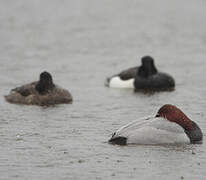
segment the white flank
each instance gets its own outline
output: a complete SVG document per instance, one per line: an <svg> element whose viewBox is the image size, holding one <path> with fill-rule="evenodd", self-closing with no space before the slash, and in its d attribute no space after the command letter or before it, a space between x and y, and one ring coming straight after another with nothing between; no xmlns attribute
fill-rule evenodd
<svg viewBox="0 0 206 180"><path fill-rule="evenodd" d="M114 88L134 88L134 77L133 79L125 80L121 80L120 77L116 76L111 78L109 83L109 87Z"/></svg>
<svg viewBox="0 0 206 180"><path fill-rule="evenodd" d="M162 118L151 118L141 121L135 121L127 125L122 127L118 130L116 132L113 138L120 136L121 137L126 137L127 139L127 144L169 144L184 143L188 143L190 142L182 127L175 123L174 123Z"/></svg>

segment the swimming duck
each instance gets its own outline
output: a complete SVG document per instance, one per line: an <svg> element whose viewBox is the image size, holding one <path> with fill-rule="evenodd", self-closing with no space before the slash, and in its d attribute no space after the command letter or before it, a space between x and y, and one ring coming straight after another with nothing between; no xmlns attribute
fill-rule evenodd
<svg viewBox="0 0 206 180"><path fill-rule="evenodd" d="M197 124L193 121L188 118L180 109L173 105L167 104L160 108L158 112L155 117L144 118L139 121L135 121L124 126L119 129L114 133L108 143L121 145L134 144L150 145L159 144L170 144L189 143L194 144L198 143L202 143L203 135L201 130Z"/></svg>
<svg viewBox="0 0 206 180"><path fill-rule="evenodd" d="M118 74L106 79L105 85L112 88L133 88L137 91L142 90L150 90L154 91L169 90L173 90L175 86L175 82L173 78L168 74L160 72L159 73L156 67L155 68L154 60L152 57L148 56L144 56L141 60L142 62L141 66L137 67L130 68L121 72Z"/></svg>
<svg viewBox="0 0 206 180"><path fill-rule="evenodd" d="M32 82L32 83L21 86L11 90L12 91L8 94L10 95L5 96L6 101L17 104L35 105L46 106L64 103L71 103L72 101L72 97L70 93L66 90L54 84L52 78L51 74L45 71L40 74L39 81Z"/></svg>

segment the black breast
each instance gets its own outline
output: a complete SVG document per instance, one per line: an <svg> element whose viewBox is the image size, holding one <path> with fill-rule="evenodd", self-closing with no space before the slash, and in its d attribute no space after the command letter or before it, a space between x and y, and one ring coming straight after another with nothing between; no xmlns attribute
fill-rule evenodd
<svg viewBox="0 0 206 180"><path fill-rule="evenodd" d="M203 134L201 130L198 125L194 122L193 121L193 126L192 130L185 130L185 132L189 138L191 143L193 144L197 144L202 142L203 138Z"/></svg>

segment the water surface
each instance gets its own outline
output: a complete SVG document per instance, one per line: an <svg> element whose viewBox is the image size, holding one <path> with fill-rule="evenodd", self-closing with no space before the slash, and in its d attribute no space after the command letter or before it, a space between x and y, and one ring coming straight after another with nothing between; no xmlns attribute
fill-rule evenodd
<svg viewBox="0 0 206 180"><path fill-rule="evenodd" d="M206 145L166 146L128 146L124 147L108 145L107 141L117 128L143 116L152 115L165 103L175 104L183 110L191 119L198 123L205 133L206 127L205 119L206 99L205 73L206 65L205 61L206 53L206 26L205 21L206 1L202 0L155 0L111 0L74 0L17 0L0 0L0 110L0 179L5 180L48 180L67 180L116 179L120 180L131 179L198 179L205 179L206 157ZM177 84L175 92L166 92L150 95L135 93L131 90L110 89L103 86L106 77L127 68L140 64L140 58L144 55L151 55L155 58L158 69L173 75ZM12 88L37 79L40 72L45 70L51 72L56 83L70 90L74 98L74 103L70 105L61 105L47 108L43 107L8 104L3 97Z"/></svg>

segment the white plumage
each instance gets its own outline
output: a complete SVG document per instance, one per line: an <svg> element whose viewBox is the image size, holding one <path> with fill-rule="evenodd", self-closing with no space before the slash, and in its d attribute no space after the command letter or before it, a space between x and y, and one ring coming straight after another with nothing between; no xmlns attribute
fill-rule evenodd
<svg viewBox="0 0 206 180"><path fill-rule="evenodd" d="M119 76L115 76L111 78L108 85L110 86L108 87L115 88L134 88L134 80L135 80L134 78L127 80L121 80Z"/></svg>
<svg viewBox="0 0 206 180"><path fill-rule="evenodd" d="M141 120L135 121L124 126L117 130L112 138L113 139L117 138L118 137L123 137L127 138L127 144L156 144L163 144L190 143L189 139L185 133L183 128L177 124L169 121L166 119L159 117L157 118L151 117L147 118L145 118Z"/></svg>

